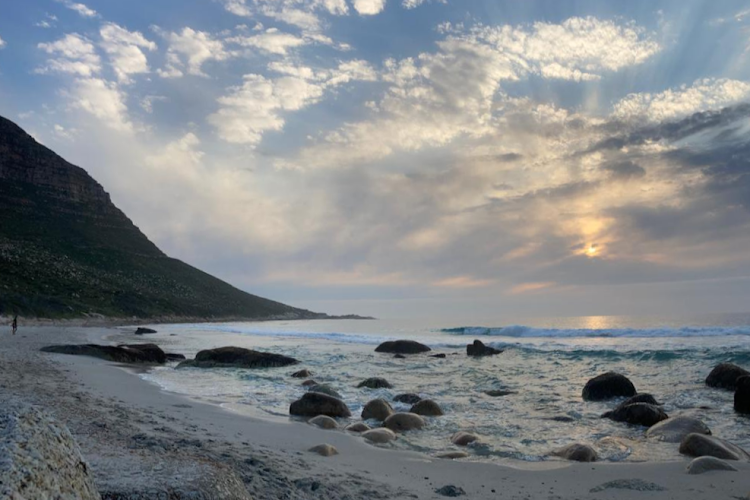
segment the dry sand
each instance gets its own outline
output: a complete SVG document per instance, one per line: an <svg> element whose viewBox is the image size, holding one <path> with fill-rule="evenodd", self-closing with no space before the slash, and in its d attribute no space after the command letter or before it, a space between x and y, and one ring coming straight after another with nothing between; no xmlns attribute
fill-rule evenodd
<svg viewBox="0 0 750 500"><path fill-rule="evenodd" d="M450 484L466 491L464 498L541 499L750 499L750 463L734 463L739 472L716 471L700 475L688 475L685 470L688 460L666 463L602 463L584 464L553 461L538 464L520 463L510 466L447 460L370 445L357 436L340 431L326 431L301 422L278 423L252 419L212 405L168 393L128 372L126 368L92 358L40 353L39 348L48 344L97 342L104 343L117 331L105 328L22 327L14 338L5 327L0 334L0 399L21 400L42 406L70 428L95 475L97 485L106 498L232 498L218 494L190 496L195 491L208 491L228 477L242 482L252 498L284 499L443 498L436 490ZM323 442L335 446L340 454L325 458L307 450ZM143 337L132 337L132 343L143 342Z"/></svg>

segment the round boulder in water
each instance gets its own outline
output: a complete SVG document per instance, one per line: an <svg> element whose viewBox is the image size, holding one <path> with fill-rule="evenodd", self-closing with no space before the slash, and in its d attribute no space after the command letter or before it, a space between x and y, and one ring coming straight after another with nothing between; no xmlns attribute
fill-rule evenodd
<svg viewBox="0 0 750 500"><path fill-rule="evenodd" d="M380 344L375 350L374 352L400 354L415 354L432 351L428 346L427 346L418 342L410 340L398 340L394 341L387 341Z"/></svg>
<svg viewBox="0 0 750 500"><path fill-rule="evenodd" d="M631 397L637 394L635 387L629 379L623 375L613 372L608 372L591 379L587 382L582 392L583 399L587 401L601 401L618 397Z"/></svg>
<svg viewBox="0 0 750 500"><path fill-rule="evenodd" d="M750 372L732 363L721 363L712 370L705 381L707 386L731 390L735 390L737 386L737 381L740 377L750 375Z"/></svg>
<svg viewBox="0 0 750 500"><path fill-rule="evenodd" d="M335 398L339 399L343 399L341 395L335 390L327 384L320 384L308 386L308 392L315 392L319 393L326 394Z"/></svg>
<svg viewBox="0 0 750 500"><path fill-rule="evenodd" d="M312 376L312 371L311 373L308 369L304 369L295 372L291 374L291 377L296 378L308 378Z"/></svg>
<svg viewBox="0 0 750 500"><path fill-rule="evenodd" d="M750 460L750 455L743 449L727 441L711 436L694 433L686 435L680 444L679 451L682 454L695 457L710 456L725 460L746 461Z"/></svg>
<svg viewBox="0 0 750 500"><path fill-rule="evenodd" d="M418 403L422 399L419 395L412 393L401 394L397 395L393 398L395 402L399 402L412 405Z"/></svg>
<svg viewBox="0 0 750 500"><path fill-rule="evenodd" d="M451 438L451 442L456 445L461 446L466 446L470 444L479 440L479 436L475 434L462 431L454 433Z"/></svg>
<svg viewBox="0 0 750 500"><path fill-rule="evenodd" d="M326 415L330 417L350 417L351 413L345 403L341 400L323 393L313 392L307 392L298 400L293 402L290 406L290 414L295 416L312 417L320 415Z"/></svg>
<svg viewBox="0 0 750 500"><path fill-rule="evenodd" d="M734 409L737 413L746 414L750 414L750 376L742 376L737 379L737 387L734 396Z"/></svg>
<svg viewBox="0 0 750 500"><path fill-rule="evenodd" d="M387 388L392 388L392 386L386 379L378 377L372 377L363 381L357 385L357 388L368 388L372 389Z"/></svg>
<svg viewBox="0 0 750 500"><path fill-rule="evenodd" d="M636 403L625 406L618 407L613 411L605 413L602 417L607 418L619 422L625 422L632 425L640 425L650 427L670 417L659 407L651 404L643 403Z"/></svg>
<svg viewBox="0 0 750 500"><path fill-rule="evenodd" d="M700 420L692 417L684 416L675 416L657 423L648 429L646 433L647 438L670 443L679 443L689 434L694 433L707 435L711 435L711 432L707 425Z"/></svg>
<svg viewBox="0 0 750 500"><path fill-rule="evenodd" d="M467 355L475 357L487 356L496 355L502 353L503 351L486 345L478 339L471 344L467 344Z"/></svg>
<svg viewBox="0 0 750 500"><path fill-rule="evenodd" d="M411 413L396 413L386 418L384 422L385 427L395 432L402 432L421 429L427 424L421 416Z"/></svg>
<svg viewBox="0 0 750 500"><path fill-rule="evenodd" d="M382 399L376 399L368 402L364 407L361 416L365 420L374 419L380 421L384 421L395 412L393 410L388 402Z"/></svg>
<svg viewBox="0 0 750 500"><path fill-rule="evenodd" d="M552 455L560 457L570 461L587 462L593 462L598 460L598 456L595 450L590 446L584 444L574 443L553 451Z"/></svg>
<svg viewBox="0 0 750 500"><path fill-rule="evenodd" d="M431 417L444 415L443 411L435 401L427 399L429 400L422 400L413 405L409 412L412 413L423 416L429 416Z"/></svg>

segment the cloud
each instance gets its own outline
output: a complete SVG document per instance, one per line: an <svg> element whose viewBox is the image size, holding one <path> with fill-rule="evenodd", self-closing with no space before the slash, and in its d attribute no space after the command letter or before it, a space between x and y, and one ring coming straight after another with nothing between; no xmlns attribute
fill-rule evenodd
<svg viewBox="0 0 750 500"><path fill-rule="evenodd" d="M126 103L126 94L115 84L99 78L78 78L68 94L73 108L82 110L92 115L107 127L120 132L132 132L135 128L128 116L128 111Z"/></svg>
<svg viewBox="0 0 750 500"><path fill-rule="evenodd" d="M279 55L286 55L290 49L296 48L307 44L306 40L291 34L282 32L275 28L271 28L260 34L248 37L240 36L227 39L227 43L234 43L246 47L252 47L260 49L268 53Z"/></svg>
<svg viewBox="0 0 750 500"><path fill-rule="evenodd" d="M225 8L230 13L243 17L255 17L261 15L300 28L308 34L320 32L322 28L322 23L318 13L326 13L330 15L346 15L349 11L346 0L221 0Z"/></svg>
<svg viewBox="0 0 750 500"><path fill-rule="evenodd" d="M142 49L150 51L156 50L156 44L148 40L139 32L131 32L113 23L107 23L99 30L102 39L101 46L108 55L118 80L122 83L130 83L130 75L149 73L149 68L147 59Z"/></svg>
<svg viewBox="0 0 750 500"><path fill-rule="evenodd" d="M101 72L101 61L92 42L78 33L67 34L61 39L51 43L38 43L38 48L55 57L48 60L45 65L38 69L37 72L44 73L56 72L72 74L88 77Z"/></svg>
<svg viewBox="0 0 750 500"><path fill-rule="evenodd" d="M420 6L425 3L429 3L433 1L433 0L402 0L402 4L404 8L409 9L413 9ZM434 0L439 3L447 4L447 0Z"/></svg>
<svg viewBox="0 0 750 500"><path fill-rule="evenodd" d="M230 57L230 53L225 50L223 42L213 38L210 34L187 27L180 32L165 32L157 31L170 43L166 55L167 63L164 69L156 70L162 78L175 78L182 77L186 71L190 75L208 77L202 70L203 64L209 61L224 61Z"/></svg>
<svg viewBox="0 0 750 500"><path fill-rule="evenodd" d="M698 112L725 107L750 99L750 83L736 80L709 78L695 81L691 86L684 85L674 89L669 89L659 93L646 93L630 94L615 104L613 112L616 117L625 120L647 120L653 122L667 121L685 117Z"/></svg>
<svg viewBox="0 0 750 500"><path fill-rule="evenodd" d="M63 5L67 8L76 12L81 16L87 18L94 18L99 16L96 11L88 7L82 3L77 3L70 0L54 0Z"/></svg>
<svg viewBox="0 0 750 500"><path fill-rule="evenodd" d="M353 5L355 9L361 15L374 15L378 14L385 8L386 0L352 0Z"/></svg>
<svg viewBox="0 0 750 500"><path fill-rule="evenodd" d="M4 48L7 45L5 41L1 38L0 39L0 49Z"/></svg>
<svg viewBox="0 0 750 500"><path fill-rule="evenodd" d="M59 18L46 12L44 19L34 24L37 27L45 28L45 29L54 27Z"/></svg>

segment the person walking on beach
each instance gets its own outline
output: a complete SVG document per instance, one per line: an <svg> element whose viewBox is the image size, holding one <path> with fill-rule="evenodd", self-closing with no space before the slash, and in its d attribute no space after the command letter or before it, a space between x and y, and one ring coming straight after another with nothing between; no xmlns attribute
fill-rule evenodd
<svg viewBox="0 0 750 500"><path fill-rule="evenodd" d="M15 315L12 321L12 335L15 335L18 327L17 320L18 316L16 315Z"/></svg>

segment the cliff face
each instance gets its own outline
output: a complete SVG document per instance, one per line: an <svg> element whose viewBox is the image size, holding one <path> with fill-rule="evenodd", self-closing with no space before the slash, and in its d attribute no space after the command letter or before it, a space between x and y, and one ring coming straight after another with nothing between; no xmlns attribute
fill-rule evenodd
<svg viewBox="0 0 750 500"><path fill-rule="evenodd" d="M263 318L274 317L315 317L312 313L245 293L182 262L166 256L112 203L108 194L86 171L69 163L37 142L14 123L0 116L0 315L16 313L26 316L49 317L76 317L91 314L119 317Z"/></svg>

